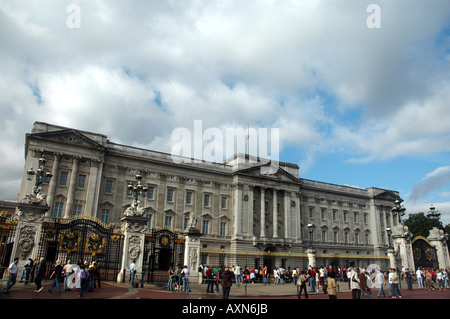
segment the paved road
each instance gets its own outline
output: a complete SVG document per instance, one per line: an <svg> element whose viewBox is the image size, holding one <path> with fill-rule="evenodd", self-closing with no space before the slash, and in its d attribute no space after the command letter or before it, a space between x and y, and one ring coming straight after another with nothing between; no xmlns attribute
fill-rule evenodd
<svg viewBox="0 0 450 319"><path fill-rule="evenodd" d="M123 283L107 282L103 282L101 288L97 288L90 292L84 293L83 299L222 299L222 293L221 288L219 293L206 293L206 285L196 284L191 284L191 293L175 292L170 292L164 285L144 284L144 288L135 288ZM249 284L238 287L234 284L231 289L230 299L297 299L297 288L292 283L265 285L259 283L255 284ZM79 296L79 289L75 289L58 293L56 287L51 293L47 291L52 282L48 281L44 282L44 289L39 293L34 292L35 288L35 284L30 284L26 286L22 283L18 282L13 286L8 294L3 293L3 288L7 282L3 280L0 284L1 290L0 299L81 299ZM445 291L421 289L414 285L412 290L405 289L406 285L403 281L401 292L404 299L450 299L450 289ZM342 282L338 294L338 299L351 299L351 293L348 287L348 283ZM328 299L328 295L318 291L318 293L308 293L310 299ZM372 295L372 299L393 299L388 297L384 298L377 297L378 289L374 289Z"/></svg>

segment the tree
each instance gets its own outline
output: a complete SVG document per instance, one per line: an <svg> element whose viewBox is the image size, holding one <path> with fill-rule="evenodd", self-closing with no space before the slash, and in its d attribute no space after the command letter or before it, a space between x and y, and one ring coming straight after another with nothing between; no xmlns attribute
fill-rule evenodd
<svg viewBox="0 0 450 319"><path fill-rule="evenodd" d="M419 236L428 237L430 230L434 227L445 230L440 220L434 220L426 217L422 211L418 213L409 215L408 219L404 220L404 225L408 227L409 231L413 234L413 237ZM446 227L447 231L450 227L450 225L447 225Z"/></svg>

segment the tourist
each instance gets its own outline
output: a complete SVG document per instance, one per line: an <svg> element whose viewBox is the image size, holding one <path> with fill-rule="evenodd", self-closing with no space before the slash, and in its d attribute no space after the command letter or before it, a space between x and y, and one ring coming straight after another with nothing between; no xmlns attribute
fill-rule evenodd
<svg viewBox="0 0 450 319"><path fill-rule="evenodd" d="M173 290L173 283L175 282L175 278L173 268L171 265L168 271L168 290L171 291Z"/></svg>
<svg viewBox="0 0 450 319"><path fill-rule="evenodd" d="M446 288L444 284L443 271L442 269L437 269L436 274L436 279L439 287L439 291L442 291L443 288L445 292L446 290Z"/></svg>
<svg viewBox="0 0 450 319"><path fill-rule="evenodd" d="M419 267L416 272L416 277L418 284L419 288L424 288L423 282L423 278L424 274L422 270L422 267Z"/></svg>
<svg viewBox="0 0 450 319"><path fill-rule="evenodd" d="M30 257L24 266L25 276L24 285L27 286L30 281L31 273L34 263L34 259Z"/></svg>
<svg viewBox="0 0 450 319"><path fill-rule="evenodd" d="M329 299L337 299L337 284L335 278L335 273L336 272L332 271L328 273L328 277L326 281L327 289L327 293L329 297Z"/></svg>
<svg viewBox="0 0 450 319"><path fill-rule="evenodd" d="M8 280L4 291L5 291L6 294L10 288L15 285L17 277L18 269L18 264L19 258L15 257L13 263L10 264L9 268L8 266Z"/></svg>
<svg viewBox="0 0 450 319"><path fill-rule="evenodd" d="M235 274L227 267L226 267L224 272L221 274L221 278L222 282L221 282L223 293L223 299L228 299L229 297L230 292L232 283L232 279Z"/></svg>
<svg viewBox="0 0 450 319"><path fill-rule="evenodd" d="M184 264L184 268L182 270L181 275L183 283L183 292L191 292L189 281L189 273L190 275L189 269L186 264L185 266Z"/></svg>
<svg viewBox="0 0 450 319"><path fill-rule="evenodd" d="M41 283L45 276L46 272L46 266L44 258L41 257L39 262L36 268L36 273L35 282L36 288L35 292L41 292L43 288L42 284Z"/></svg>
<svg viewBox="0 0 450 319"><path fill-rule="evenodd" d="M212 267L208 267L205 273L207 284L207 288L206 292L209 293L214 293L213 288L214 284L213 277L213 271Z"/></svg>
<svg viewBox="0 0 450 319"><path fill-rule="evenodd" d="M68 278L73 274L74 270L73 269L73 265L72 265L70 260L68 260L66 265L63 268L64 274L65 272L64 285L64 290L68 291L72 290L69 287L69 280L72 280Z"/></svg>
<svg viewBox="0 0 450 319"><path fill-rule="evenodd" d="M240 271L241 273L240 267L237 263L234 267L234 273L236 286L239 287L240 285Z"/></svg>
<svg viewBox="0 0 450 319"><path fill-rule="evenodd" d="M308 299L307 289L306 287L306 283L309 278L309 276L307 272L305 271L301 271L301 273L297 281L297 285L300 286L298 294L298 299L301 299L301 294L303 290L305 294L305 298Z"/></svg>
<svg viewBox="0 0 450 319"><path fill-rule="evenodd" d="M135 275L137 271L136 264L135 265L135 260L133 259L131 264L130 267L130 280L129 285L133 287L134 285Z"/></svg>
<svg viewBox="0 0 450 319"><path fill-rule="evenodd" d="M399 289L399 277L395 269L390 267L389 282L391 284L392 290L392 298L402 298L402 296Z"/></svg>
<svg viewBox="0 0 450 319"><path fill-rule="evenodd" d="M432 273L430 269L428 267L425 271L425 275L426 285L427 286L429 290L433 290L434 291L435 289L432 278Z"/></svg>
<svg viewBox="0 0 450 319"><path fill-rule="evenodd" d="M101 281L100 275L101 277L101 267L98 261L94 261L93 266L94 264L94 276L95 274L94 283L94 288L96 288L96 282L98 282L98 288L101 288L100 279Z"/></svg>
<svg viewBox="0 0 450 319"><path fill-rule="evenodd" d="M309 279L310 287L310 293L315 292L315 274L316 276L315 267L310 266L308 270Z"/></svg>
<svg viewBox="0 0 450 319"><path fill-rule="evenodd" d="M60 280L62 276L63 271L63 267L61 265L61 260L57 260L56 263L55 267L49 278L50 279L54 278L53 285L52 283L51 287L47 290L51 293L54 287L57 286L58 290L58 293L61 293Z"/></svg>
<svg viewBox="0 0 450 319"><path fill-rule="evenodd" d="M379 270L378 269L375 278L375 284L379 291L377 295L377 297L386 297L386 295L384 289L385 281L385 277L383 273Z"/></svg>
<svg viewBox="0 0 450 319"><path fill-rule="evenodd" d="M360 271L358 278L359 278L359 283L361 291L360 296L361 299L364 299L364 296L367 296L368 299L370 299L371 293L370 289L367 284L367 277L365 268L361 268Z"/></svg>
<svg viewBox="0 0 450 319"><path fill-rule="evenodd" d="M352 294L352 299L360 299L361 293L361 289L359 280L359 276L358 272L353 270L353 267L350 267L351 273L352 274L350 280L350 286Z"/></svg>
<svg viewBox="0 0 450 319"><path fill-rule="evenodd" d="M412 286L412 282L413 280L411 271L408 269L410 268L406 268L405 271L404 275L407 285L407 290L411 290L413 289Z"/></svg>
<svg viewBox="0 0 450 319"><path fill-rule="evenodd" d="M80 284L80 293L79 297L83 297L83 293L87 290L89 284L88 279L89 281L89 272L86 268L85 264L81 264L79 273L78 273Z"/></svg>

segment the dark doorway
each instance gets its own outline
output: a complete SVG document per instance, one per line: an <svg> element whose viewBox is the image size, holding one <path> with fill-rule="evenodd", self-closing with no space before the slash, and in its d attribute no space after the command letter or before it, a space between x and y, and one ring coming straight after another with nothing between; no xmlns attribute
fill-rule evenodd
<svg viewBox="0 0 450 319"><path fill-rule="evenodd" d="M161 248L159 254L159 269L162 270L168 270L170 267L175 265L172 265L172 249L168 248Z"/></svg>

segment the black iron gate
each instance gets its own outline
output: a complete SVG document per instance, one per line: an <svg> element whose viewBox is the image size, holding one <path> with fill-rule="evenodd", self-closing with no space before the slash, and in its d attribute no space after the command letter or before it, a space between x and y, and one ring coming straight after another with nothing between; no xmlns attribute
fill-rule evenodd
<svg viewBox="0 0 450 319"><path fill-rule="evenodd" d="M6 214L2 213L0 215L0 278L3 278L3 273L9 266L10 259L14 244L14 240L17 223L17 221L7 218Z"/></svg>
<svg viewBox="0 0 450 319"><path fill-rule="evenodd" d="M168 281L168 271L170 267L174 268L179 264L183 264L184 258L184 245L185 241L184 236L173 232L167 229L161 229L159 230L152 230L151 234L146 235L145 239L143 271L147 274L145 277L147 282L151 282L153 283L158 282L160 283Z"/></svg>
<svg viewBox="0 0 450 319"><path fill-rule="evenodd" d="M44 257L47 263L48 273L55 264L56 260L61 260L63 264L68 263L76 264L87 261L90 265L95 260L100 267L100 278L103 280L116 280L118 274L120 270L123 245L123 237L118 229L104 224L92 217L81 217L68 220L63 220L57 219L53 222L44 222L42 228L37 258Z"/></svg>
<svg viewBox="0 0 450 319"><path fill-rule="evenodd" d="M418 267L429 268L438 268L438 263L436 249L426 238L420 236L415 238L412 242L412 246L415 266L416 270Z"/></svg>

